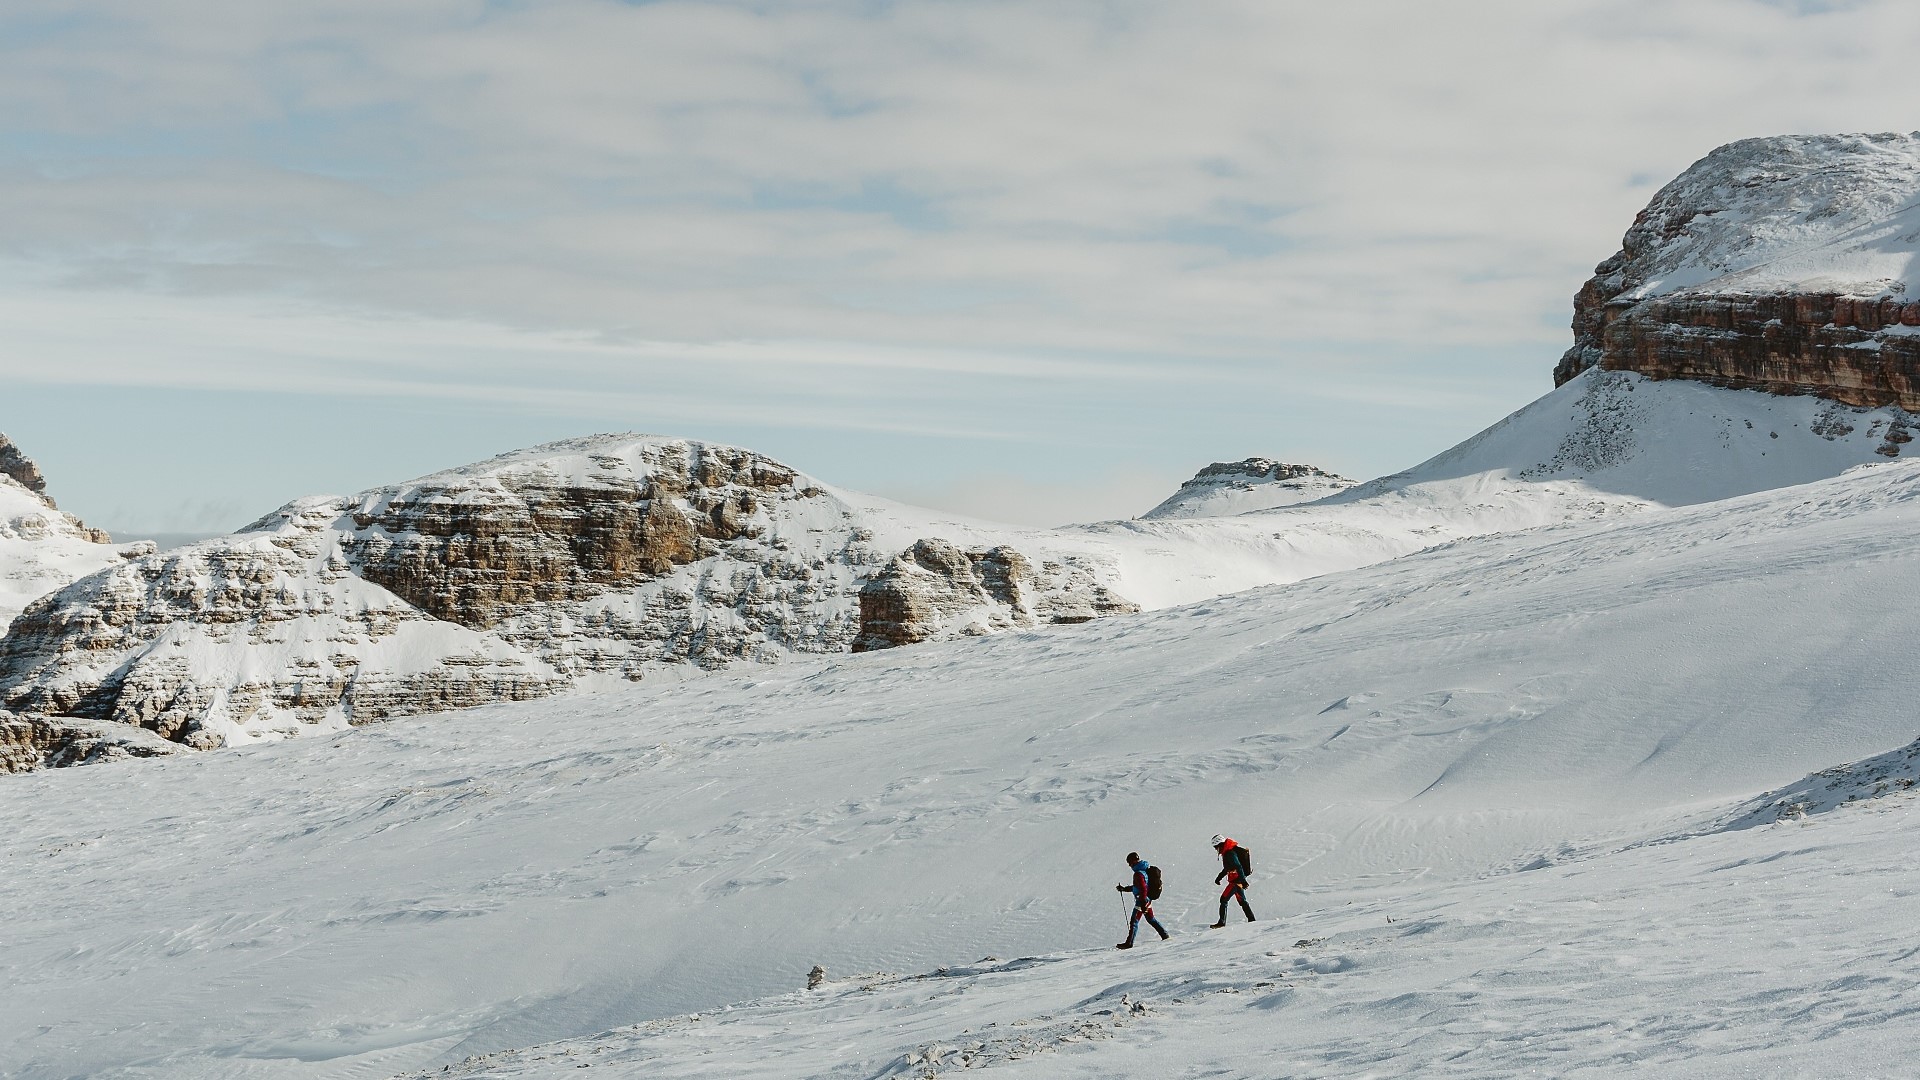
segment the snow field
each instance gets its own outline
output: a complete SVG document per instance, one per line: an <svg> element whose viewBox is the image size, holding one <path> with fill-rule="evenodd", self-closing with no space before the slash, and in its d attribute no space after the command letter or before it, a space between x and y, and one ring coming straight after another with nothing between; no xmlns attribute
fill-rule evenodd
<svg viewBox="0 0 1920 1080"><path fill-rule="evenodd" d="M1193 933L1124 954L1097 950L977 962L913 975L852 975L810 990L624 1027L585 1038L474 1057L426 1076L531 1080L591 1065L595 1076L662 1078L847 1078L953 1076L983 1068L1003 1077L1445 1077L1590 1076L1783 1077L1896 1074L1911 1055L1906 1032L1920 1006L1920 972L1911 943L1887 930L1920 919L1920 869L1887 854L1912 846L1918 825L1909 796L1890 806L1855 806L1818 819L1615 851L1513 874L1356 901L1278 921Z"/></svg>
<svg viewBox="0 0 1920 1080"><path fill-rule="evenodd" d="M0 942L0 1067L19 1077L356 1077L389 1075L794 990L809 970L921 972L978 960L1106 949L1119 937L1121 855L1136 848L1167 870L1162 920L1184 938L1215 917L1210 832L1235 834L1256 851L1255 911L1286 928L1220 931L1221 940L1284 953L1296 937L1386 929L1384 914L1435 912L1453 889L1486 888L1474 908L1522 901L1498 883L1543 880L1520 870L1682 832L1741 798L1911 741L1920 464L1894 462L1814 484L1703 505L1451 543L1404 560L1133 618L744 672L667 686L498 707L229 752L19 777L0 787L0 903L12 914ZM1424 1012L1341 1012L1344 1053L1377 1055L1419 1038ZM1458 938L1459 970L1510 965L1518 931ZM836 1051L849 1063L909 1052L880 1029L850 1024ZM1263 1074L1227 1041L1185 1050L1229 1075ZM1085 999L1137 968L1062 967ZM1753 967L1752 992L1802 966L1795 955ZM1619 931L1593 954L1655 957ZM1262 980L1297 970L1293 961L1249 970L1243 1003ZM1658 845L1621 858L1682 860L1681 845ZM977 1025L927 1018L929 1041ZM777 1052L725 1045L734 1068ZM1382 921L1326 926L1347 904ZM1846 1045L1869 1046L1879 1021L1861 1021ZM1130 957L1167 964L1150 944ZM1676 914L1674 940L1696 936Z"/></svg>

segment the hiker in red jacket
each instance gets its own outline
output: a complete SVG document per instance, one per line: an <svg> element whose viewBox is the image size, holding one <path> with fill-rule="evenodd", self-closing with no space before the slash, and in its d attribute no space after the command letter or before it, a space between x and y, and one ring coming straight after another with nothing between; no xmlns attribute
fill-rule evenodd
<svg viewBox="0 0 1920 1080"><path fill-rule="evenodd" d="M1255 921L1255 917L1245 897L1245 889L1249 868L1245 853L1233 839L1217 834L1212 837L1213 848L1221 855L1222 870L1216 877L1216 885L1225 879L1226 887L1220 897L1218 922L1210 925L1214 928L1224 928L1228 901L1236 898L1248 922Z"/></svg>
<svg viewBox="0 0 1920 1080"><path fill-rule="evenodd" d="M1170 936L1154 916L1151 904L1150 883L1150 864L1132 851L1126 856L1128 864L1133 872L1131 885L1123 884L1116 886L1117 891L1125 892L1131 890L1134 896L1134 906L1129 924L1129 933L1126 941L1117 945L1117 949L1129 949L1133 947L1138 925L1143 917L1164 940Z"/></svg>

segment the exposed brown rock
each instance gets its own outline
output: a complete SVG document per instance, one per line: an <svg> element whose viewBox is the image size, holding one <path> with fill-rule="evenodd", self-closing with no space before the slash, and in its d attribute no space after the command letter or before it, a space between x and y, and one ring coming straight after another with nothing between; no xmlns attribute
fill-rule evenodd
<svg viewBox="0 0 1920 1080"><path fill-rule="evenodd" d="M1905 328L1920 326L1920 299L1910 295L1910 282L1875 276L1901 264L1887 257L1915 247L1911 212L1920 193L1920 135L1792 136L1747 140L1719 148L1657 192L1623 237L1621 250L1599 265L1575 297L1574 344L1555 368L1556 386L1592 367L1786 394L1812 394L1854 406L1920 408L1920 338Z"/></svg>
<svg viewBox="0 0 1920 1080"><path fill-rule="evenodd" d="M150 757L176 752L178 747L129 728L0 712L0 773L17 773L43 768L69 767L139 757Z"/></svg>
<svg viewBox="0 0 1920 1080"><path fill-rule="evenodd" d="M851 650L861 652L922 642L948 631L982 634L1005 629L1087 621L1096 617L1137 612L1140 608L1097 583L1084 568L1049 561L1037 569L1019 552L1007 546L967 552L946 540L922 539L872 579L859 591L860 633Z"/></svg>
<svg viewBox="0 0 1920 1080"><path fill-rule="evenodd" d="M1654 378L1683 378L1721 386L1789 394L1812 394L1854 406L1893 405L1920 412L1920 335L1884 332L1883 302L1893 298L1811 293L1761 295L1683 294L1623 302L1609 300L1575 318L1576 334L1583 325L1588 331L1555 371L1556 385L1596 362L1604 369L1633 371ZM1902 323L1915 304L1896 307Z"/></svg>
<svg viewBox="0 0 1920 1080"><path fill-rule="evenodd" d="M53 505L51 500L46 494L46 481L37 464L25 456L7 436L0 434L0 473L9 477L30 491L48 501L49 506Z"/></svg>
<svg viewBox="0 0 1920 1080"><path fill-rule="evenodd" d="M721 543L747 535L747 520L764 494L791 494L795 474L770 460L729 448L694 446L661 455L641 487L613 471L559 484L537 475L490 478L455 477L413 485L400 495L355 510L353 554L358 572L432 615L473 628L489 628L526 605L581 600L615 588L657 578L714 552L700 541Z"/></svg>
<svg viewBox="0 0 1920 1080"><path fill-rule="evenodd" d="M58 511L56 503L48 493L44 475L36 463L25 455L6 435L0 433L0 479L0 483L10 482L23 488L51 513L47 515L28 515L10 524L0 519L0 533L13 533L29 540L61 533L92 543L109 544L113 542L107 532L87 526L73 515Z"/></svg>

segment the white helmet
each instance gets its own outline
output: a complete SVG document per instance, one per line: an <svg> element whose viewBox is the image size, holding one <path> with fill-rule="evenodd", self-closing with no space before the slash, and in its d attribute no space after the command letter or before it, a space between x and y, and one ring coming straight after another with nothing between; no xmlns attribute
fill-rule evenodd
<svg viewBox="0 0 1920 1080"><path fill-rule="evenodd" d="M1211 839L1211 845L1216 848L1223 846L1226 842L1226 838L1219 834L1214 834Z"/></svg>

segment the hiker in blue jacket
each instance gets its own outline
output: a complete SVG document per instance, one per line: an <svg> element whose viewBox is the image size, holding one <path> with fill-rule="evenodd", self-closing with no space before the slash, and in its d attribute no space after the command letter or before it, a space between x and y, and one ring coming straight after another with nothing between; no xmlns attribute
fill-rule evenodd
<svg viewBox="0 0 1920 1080"><path fill-rule="evenodd" d="M1125 857L1132 871L1132 883L1117 885L1116 890L1121 892L1132 891L1134 896L1134 906L1129 925L1129 933L1126 941L1115 946L1119 949L1129 949L1133 947L1138 925L1143 917L1164 940L1170 936L1154 916L1151 904L1149 881L1150 864L1135 852L1131 852Z"/></svg>

